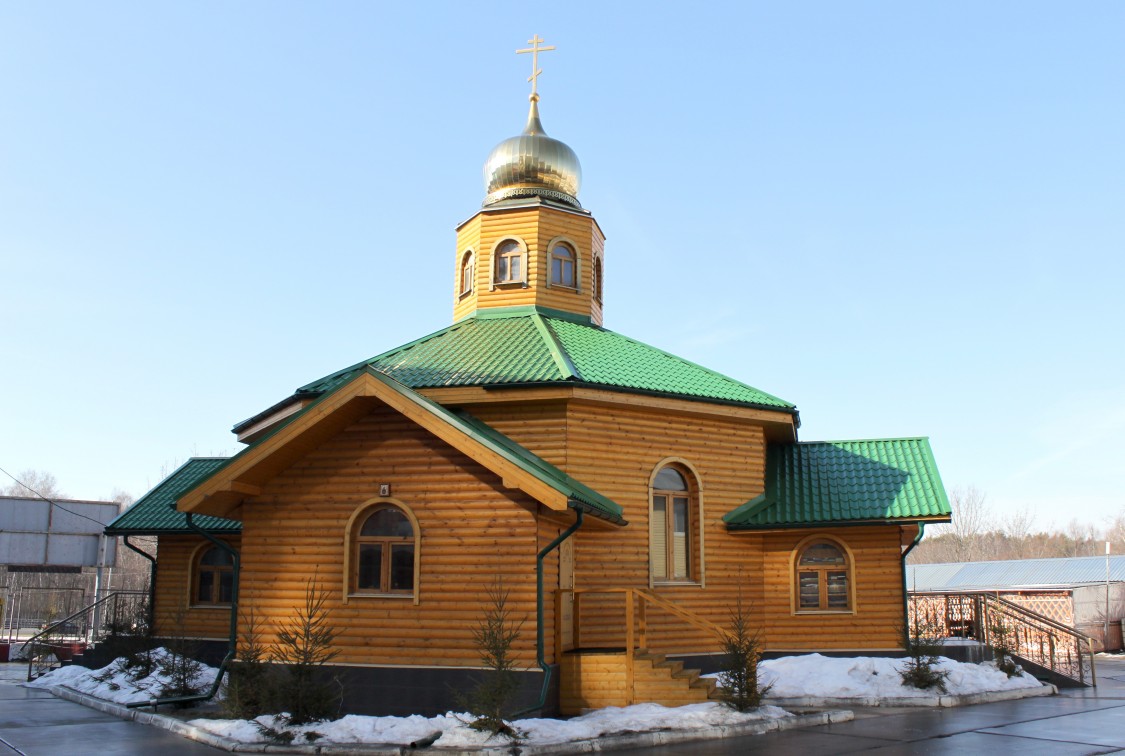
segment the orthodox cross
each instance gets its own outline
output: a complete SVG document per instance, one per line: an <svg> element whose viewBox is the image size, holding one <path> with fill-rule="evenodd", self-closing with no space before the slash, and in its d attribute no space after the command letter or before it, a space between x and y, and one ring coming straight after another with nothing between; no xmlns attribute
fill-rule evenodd
<svg viewBox="0 0 1125 756"><path fill-rule="evenodd" d="M554 46L539 46L544 40L539 38L537 34L527 43L532 46L525 49L516 50L517 54L531 53L533 57L532 74L528 79L532 86L531 99L538 100L537 87L537 78L542 72L538 67L537 58L540 51L552 51L556 49Z"/></svg>

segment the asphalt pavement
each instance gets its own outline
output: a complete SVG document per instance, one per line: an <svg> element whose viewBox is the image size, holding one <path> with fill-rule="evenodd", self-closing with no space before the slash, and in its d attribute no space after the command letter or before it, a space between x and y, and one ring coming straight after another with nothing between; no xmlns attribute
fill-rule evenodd
<svg viewBox="0 0 1125 756"><path fill-rule="evenodd" d="M645 753L661 756L704 756L760 752L774 754L826 755L874 751L880 754L1006 754L1063 756L1125 752L1125 656L1097 660L1099 686L1093 689L1063 690L1061 695L942 709L854 707L854 721L731 739L643 749ZM0 756L19 753L28 756L64 756L134 754L159 754L163 756L192 756L224 752L154 727L123 720L56 697L47 691L19 686L26 676L25 664L0 664Z"/></svg>

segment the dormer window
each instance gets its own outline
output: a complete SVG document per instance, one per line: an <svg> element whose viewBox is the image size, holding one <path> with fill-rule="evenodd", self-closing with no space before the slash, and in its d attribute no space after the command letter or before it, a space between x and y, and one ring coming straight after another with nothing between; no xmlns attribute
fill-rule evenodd
<svg viewBox="0 0 1125 756"><path fill-rule="evenodd" d="M551 272L550 285L576 288L576 254L567 244L559 243L552 247L550 256Z"/></svg>
<svg viewBox="0 0 1125 756"><path fill-rule="evenodd" d="M509 239L504 241L497 246L494 253L495 265L495 279L496 284L520 283L524 282L523 248L517 241Z"/></svg>
<svg viewBox="0 0 1125 756"><path fill-rule="evenodd" d="M474 267L473 264L473 255L472 251L466 251L462 258L461 267L461 295L469 294L473 288Z"/></svg>

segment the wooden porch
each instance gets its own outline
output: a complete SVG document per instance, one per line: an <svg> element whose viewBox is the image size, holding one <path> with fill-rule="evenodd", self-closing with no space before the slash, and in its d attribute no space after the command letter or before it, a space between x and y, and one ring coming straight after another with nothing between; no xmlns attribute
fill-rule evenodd
<svg viewBox="0 0 1125 756"><path fill-rule="evenodd" d="M560 665L560 711L565 715L579 714L587 710L609 706L624 706L645 702L674 706L703 702L717 697L715 681L701 677L698 670L684 669L683 662L667 660L663 653L649 649L649 617L654 612L661 612L722 639L725 634L722 628L685 610L645 589L635 588L612 588L608 589L561 589L556 594L555 653ZM606 597L623 602L624 622L620 632L620 644L592 646L582 646L582 598Z"/></svg>

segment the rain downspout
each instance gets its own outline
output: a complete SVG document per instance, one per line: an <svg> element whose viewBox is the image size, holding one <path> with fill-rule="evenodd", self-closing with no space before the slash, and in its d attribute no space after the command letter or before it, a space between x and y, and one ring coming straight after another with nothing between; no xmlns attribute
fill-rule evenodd
<svg viewBox="0 0 1125 756"><path fill-rule="evenodd" d="M216 677L207 693L165 698L154 698L150 700L125 704L128 709L149 706L156 707L162 704L175 704L209 700L217 693L226 670L236 653L240 560L239 553L228 544L215 537L194 523L191 512L187 512L186 523L190 530L200 535L231 556L233 561L230 627L227 653L220 664Z"/></svg>
<svg viewBox="0 0 1125 756"><path fill-rule="evenodd" d="M157 563L156 558L129 542L129 535L123 537L123 542L126 547L135 552L150 562L150 581L148 593L148 605L146 615L149 633L151 634L154 628L155 586L157 567Z"/></svg>
<svg viewBox="0 0 1125 756"><path fill-rule="evenodd" d="M906 567L906 559L913 549L917 546L924 536L925 522L917 522L919 530L913 541L901 555L902 576L903 598L903 606L904 612L903 619L904 627L909 627L909 597Z"/></svg>
<svg viewBox="0 0 1125 756"><path fill-rule="evenodd" d="M537 662L544 674L544 679L538 704L511 714L513 719L533 711L540 710L546 705L551 678L551 668L545 663L544 614L544 589L543 568L544 558L577 531L583 523L584 509L577 505L576 510L577 515L574 524L562 533L538 553L536 565L537 593L536 609L537 613L537 640L536 644Z"/></svg>

